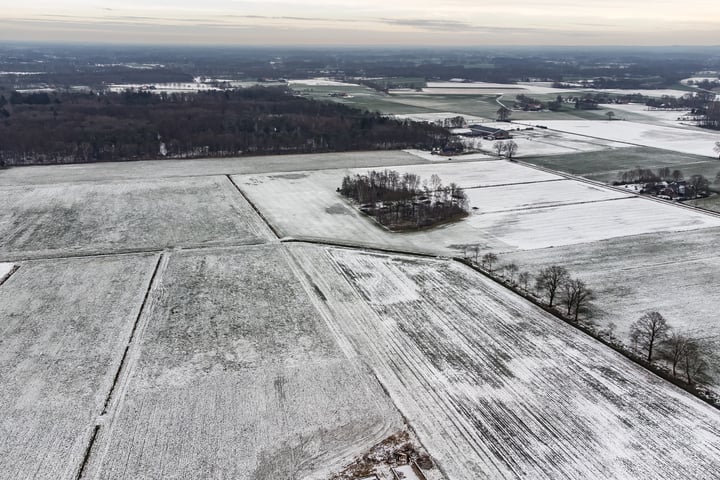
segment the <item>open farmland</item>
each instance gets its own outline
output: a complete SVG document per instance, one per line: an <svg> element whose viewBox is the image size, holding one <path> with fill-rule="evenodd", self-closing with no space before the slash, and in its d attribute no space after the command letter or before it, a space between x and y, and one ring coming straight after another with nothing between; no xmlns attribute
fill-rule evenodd
<svg viewBox="0 0 720 480"><path fill-rule="evenodd" d="M451 479L557 479L613 478L634 479L705 479L720 476L720 416L715 409L688 395L471 270L451 262L294 245L292 252L322 292L315 301L330 313L335 333L343 344L370 365L385 388Z"/></svg>
<svg viewBox="0 0 720 480"><path fill-rule="evenodd" d="M420 163L416 157L401 151L363 151L315 154L252 156L245 157L169 160L156 160L125 162L111 162L65 165L53 165L0 169L0 185L27 185L54 184L68 182L106 181L138 179L143 180L158 178L278 172L298 170L315 170L335 168L381 167L391 165L414 164Z"/></svg>
<svg viewBox="0 0 720 480"><path fill-rule="evenodd" d="M630 324L647 311L654 310L661 312L672 326L701 338L720 341L714 305L720 305L720 292L716 287L720 281L720 229L714 228L684 232L653 234L623 237L590 243L529 251L510 252L499 256L502 263L516 262L521 269L536 273L541 269L551 265L563 265L572 273L585 281L597 296L593 320L602 328L612 323L616 326L616 335L625 341L628 337Z"/></svg>
<svg viewBox="0 0 720 480"><path fill-rule="evenodd" d="M646 147L633 147L593 152L587 152L562 155L535 157L526 161L537 165L607 183L611 183L618 179L618 175L625 171L638 167L651 169L655 171L659 168L667 167L673 170L677 169L681 170L686 178L696 174L701 174L712 180L720 170L720 163L716 160L711 160L705 157Z"/></svg>
<svg viewBox="0 0 720 480"><path fill-rule="evenodd" d="M127 378L123 378L122 397L112 403L107 429L101 429L85 478L112 479L143 478L323 479L388 436L404 428L402 418L373 377L361 364L347 359L323 319L312 306L281 245L221 249L206 249L169 254L168 265L150 296L139 343L131 352Z"/></svg>
<svg viewBox="0 0 720 480"><path fill-rule="evenodd" d="M463 245L474 244L500 251L541 248L602 240L609 238L663 231L681 231L720 226L720 219L593 185L589 185L507 161L481 161L470 163L450 163L397 168L399 172L407 171L417 173L427 179L436 172L446 184L454 181L467 190L472 214L468 218L430 230L393 234L381 228L345 201L335 191L345 173L363 173L367 170L307 172L233 177L241 189L282 236L316 240L331 241L383 248L451 255L461 253Z"/></svg>
<svg viewBox="0 0 720 480"><path fill-rule="evenodd" d="M699 129L680 128L625 121L596 121L574 120L543 120L542 124L550 129L575 134L586 135L591 137L649 147L660 148L677 152L717 158L717 154L712 150L719 135Z"/></svg>
<svg viewBox="0 0 720 480"><path fill-rule="evenodd" d="M192 177L192 178L93 183L60 184L29 187L5 187L0 190L0 202L4 207L0 214L0 254L10 259L57 255L61 253L80 252L84 253L154 249L176 246L257 243L266 241L271 233L226 177Z"/></svg>
<svg viewBox="0 0 720 480"><path fill-rule="evenodd" d="M149 255L121 255L123 256L46 260L39 262L23 262L18 270L0 288L0 408L2 415L0 422L0 479L70 479L75 477L83 458L96 420L109 393L149 282L157 257Z"/></svg>

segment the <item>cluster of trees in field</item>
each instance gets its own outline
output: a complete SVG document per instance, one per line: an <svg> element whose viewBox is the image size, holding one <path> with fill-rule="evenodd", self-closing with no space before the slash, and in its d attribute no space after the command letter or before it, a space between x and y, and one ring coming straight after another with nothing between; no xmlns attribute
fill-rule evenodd
<svg viewBox="0 0 720 480"><path fill-rule="evenodd" d="M707 109L698 122L698 126L715 130L720 130L720 101L714 101L708 105ZM716 148L716 152L720 153L720 148Z"/></svg>
<svg viewBox="0 0 720 480"><path fill-rule="evenodd" d="M686 109L696 113L703 113L716 96L707 92L692 92L678 97L665 95L658 97L646 97L643 103L650 108L671 110L676 109Z"/></svg>
<svg viewBox="0 0 720 480"><path fill-rule="evenodd" d="M0 95L0 163L14 165L118 161L170 157L235 156L241 153L260 154L305 153L356 150L377 150L416 147L428 149L447 142L448 132L439 126L397 121L378 114L354 109L337 103L317 101L295 96L287 87L256 87L236 90L170 94L130 91L122 93L47 93L25 94L14 92L7 97Z"/></svg>
<svg viewBox="0 0 720 480"><path fill-rule="evenodd" d="M637 167L633 169L618 173L618 180L614 182L614 185L632 184L643 184L643 190L639 193L645 193L655 195L667 194L674 198L695 198L709 195L710 180L700 174L695 174L686 179L682 171L678 169L671 170L669 167L660 167L655 171L645 168ZM714 180L720 183L720 171Z"/></svg>
<svg viewBox="0 0 720 480"><path fill-rule="evenodd" d="M360 210L376 219L381 224L391 229L402 230L427 227L468 215L468 201L465 192L454 183L444 186L439 176L433 174L429 181L423 181L419 175L411 173L400 173L393 170L375 171L373 170L364 175L345 175L338 193L360 205Z"/></svg>
<svg viewBox="0 0 720 480"><path fill-rule="evenodd" d="M717 88L720 88L720 79L715 79L711 80L707 78L700 80L688 80L687 85L693 85L701 89L710 90Z"/></svg>
<svg viewBox="0 0 720 480"><path fill-rule="evenodd" d="M545 103L538 99L527 96L523 94L516 95L516 108L520 109L524 111L541 110L545 109L547 107Z"/></svg>
<svg viewBox="0 0 720 480"><path fill-rule="evenodd" d="M649 364L659 362L668 367L674 379L682 378L687 384L691 385L708 380L713 354L712 344L705 340L673 328L659 312L651 311L644 314L630 326L631 349Z"/></svg>

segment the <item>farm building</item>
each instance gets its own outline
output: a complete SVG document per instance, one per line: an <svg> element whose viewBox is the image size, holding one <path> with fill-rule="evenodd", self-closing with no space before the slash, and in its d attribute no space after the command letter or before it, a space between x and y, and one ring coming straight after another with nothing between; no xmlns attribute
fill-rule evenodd
<svg viewBox="0 0 720 480"><path fill-rule="evenodd" d="M491 140L502 140L511 138L510 134L506 130L480 125L471 125L467 128L472 131L471 136L480 136L486 139Z"/></svg>

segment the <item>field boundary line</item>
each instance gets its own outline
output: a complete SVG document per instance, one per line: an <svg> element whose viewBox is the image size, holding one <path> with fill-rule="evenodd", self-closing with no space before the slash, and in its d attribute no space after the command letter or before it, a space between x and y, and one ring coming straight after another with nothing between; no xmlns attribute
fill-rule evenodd
<svg viewBox="0 0 720 480"><path fill-rule="evenodd" d="M135 339L138 328L138 325L145 309L153 285L157 276L159 268L165 254L161 253L158 257L154 267L153 272L146 288L142 303L132 327L128 340L119 365L113 380L110 391L108 393L101 412L101 415L105 415L107 412L109 404L117 385L121 372L125 366L129 350Z"/></svg>
<svg viewBox="0 0 720 480"><path fill-rule="evenodd" d="M461 187L463 191L474 190L485 189L518 185L528 185L553 182L568 181L568 178L558 178L552 179L518 182L498 184L486 185L482 185L467 187ZM470 161L466 163L471 163Z"/></svg>
<svg viewBox="0 0 720 480"><path fill-rule="evenodd" d="M72 184L108 183L128 181L184 178L258 175L268 175L278 173L312 172L326 170L372 168L388 168L398 166L426 165L436 163L404 151L403 149L391 149L387 150L355 150L339 152L298 153L216 157L198 157L183 159L179 158L161 159L133 160L110 162L83 162L52 164L24 165L13 165L6 168L11 169L42 167L85 166L85 165L130 164L141 162L174 162L212 160L242 160L272 157L283 157L309 155L324 155L328 156L346 154L376 154L386 152L401 152L420 161L416 163L386 165L382 164L358 165L341 167L315 167L298 169L271 171L233 171L232 169L220 171L213 173L180 173L160 175L152 177L142 176L131 176L112 178L70 179L54 182L4 183L2 175L0 175L0 187L30 187ZM357 164L357 159L351 161ZM292 164L286 166L292 169ZM155 167L162 167L160 164Z"/></svg>
<svg viewBox="0 0 720 480"><path fill-rule="evenodd" d="M530 163L521 161L516 162L529 168L533 168L548 173L554 173L563 176L567 179L589 184L611 190L621 192L627 194L627 190L614 185L612 185L572 174L551 169ZM636 198L642 199L691 211L697 213L705 214L709 216L720 218L720 212L716 212L692 206L686 205L681 202L671 201L643 194L635 194L629 193Z"/></svg>
<svg viewBox="0 0 720 480"><path fill-rule="evenodd" d="M84 453L82 461L77 472L75 476L75 480L80 480L84 472L86 466L90 458L91 452L96 440L97 436L100 426L96 424L93 429L89 440Z"/></svg>
<svg viewBox="0 0 720 480"><path fill-rule="evenodd" d="M502 213L522 211L538 210L563 207L570 206L590 204L603 203L634 198L637 196L629 193L628 196L624 197L600 199L596 200L579 201L546 205L531 206L522 208L515 208L504 210L496 210L479 213L477 215L488 215Z"/></svg>
<svg viewBox="0 0 720 480"><path fill-rule="evenodd" d="M275 235L276 239L280 239L281 236L276 228L268 220L256 205L245 194L234 180L230 174L227 174L226 177L245 201L248 203L258 216L269 229Z"/></svg>
<svg viewBox="0 0 720 480"><path fill-rule="evenodd" d="M92 447L88 452L87 457L76 480L86 477L87 467L98 469L101 467L101 462L110 446L109 440L111 437L115 418L121 409L131 372L137 359L136 351L141 347L139 340L142 336L148 323L153 306L152 293L158 290L164 272L169 262L169 252L166 251L159 253L145 291L142 302L134 322L110 389L107 395L102 409L99 413L96 420L96 433ZM97 446L104 440L103 453L97 452ZM97 464L93 464L94 455L99 455ZM100 428L108 425L107 429Z"/></svg>
<svg viewBox="0 0 720 480"><path fill-rule="evenodd" d="M720 410L720 406L710 399L703 396L700 391L684 385L675 381L667 374L647 363L633 356L626 348L625 344L619 341L615 342L606 338L579 322L575 322L567 318L554 308L546 305L532 295L523 293L510 285L503 279L496 276L469 260L453 256L450 261L463 265L508 290L512 293L537 307L575 330L579 331L637 365L654 376L716 409Z"/></svg>
<svg viewBox="0 0 720 480"><path fill-rule="evenodd" d="M0 277L0 286L1 286L5 283L20 269L20 265L13 265L9 272L4 275L4 276Z"/></svg>
<svg viewBox="0 0 720 480"><path fill-rule="evenodd" d="M348 242L334 241L301 237L285 237L280 239L280 243L300 243L339 248L364 251L368 253L391 254L423 258L436 259L447 259L451 257L436 254L419 252L408 251L369 246Z"/></svg>
<svg viewBox="0 0 720 480"><path fill-rule="evenodd" d="M293 271L313 306L323 320L340 349L356 370L366 373L377 383L390 403L403 420L405 428L411 431L417 441L426 452L430 452L422 440L415 427L397 403L397 399L392 395L387 384L389 379L384 382L379 374L380 367L374 367L367 357L367 352L359 351L359 346L344 329L340 327L342 315L338 312L337 307L331 305L321 287L322 280L316 282L315 275L319 273L306 267L300 258L302 255L290 248L283 246L283 251ZM360 295L357 289L342 272L335 271L337 278L344 283L361 304L365 314L375 318L380 322L378 315ZM443 466L433 457L435 465L445 478L449 478ZM333 260L326 259L333 269L337 269L337 265Z"/></svg>
<svg viewBox="0 0 720 480"><path fill-rule="evenodd" d="M256 246L268 244L268 240L258 240L253 242L233 243L229 242L225 243L192 243L184 245L174 245L144 249L145 248L131 249L122 249L114 251L99 252L101 251L81 252L73 254L62 254L64 253L26 257L9 257L8 262L30 262L48 260L77 259L99 257L97 258L128 255L151 254L159 254L163 252L175 250L190 250L220 248L228 248L248 246Z"/></svg>
<svg viewBox="0 0 720 480"><path fill-rule="evenodd" d="M649 147L646 145L614 140L612 139L566 131L555 128L543 127L544 129L561 133L580 136L582 137L611 142L646 148L657 148L655 147ZM524 123L522 122L527 122L530 120L515 121L511 120L510 123L515 123L521 125L537 128L541 126L537 124L542 122L542 120L537 121L535 124ZM676 153L679 153L673 150L664 149L660 149ZM637 123L635 122L629 122L632 123Z"/></svg>

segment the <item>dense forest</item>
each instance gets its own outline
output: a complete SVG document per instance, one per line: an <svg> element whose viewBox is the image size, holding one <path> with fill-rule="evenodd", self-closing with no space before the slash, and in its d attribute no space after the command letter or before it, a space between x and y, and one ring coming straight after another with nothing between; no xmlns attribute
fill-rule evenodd
<svg viewBox="0 0 720 480"><path fill-rule="evenodd" d="M139 159L237 156L241 154L270 154L393 149L412 147L429 148L446 143L448 132L433 125L405 123L336 103L317 101L295 96L285 87L255 87L240 90L175 94L128 91L121 93L43 93L22 94L17 92L0 95L0 166L135 160Z"/></svg>
<svg viewBox="0 0 720 480"><path fill-rule="evenodd" d="M428 227L466 216L468 212L468 200L463 190L454 183L444 187L439 176L433 174L429 181L422 181L419 175L408 173L401 174L395 170L371 171L364 175L346 175L337 191L342 195L356 202L362 212L373 217L381 224L392 230L408 230Z"/></svg>

